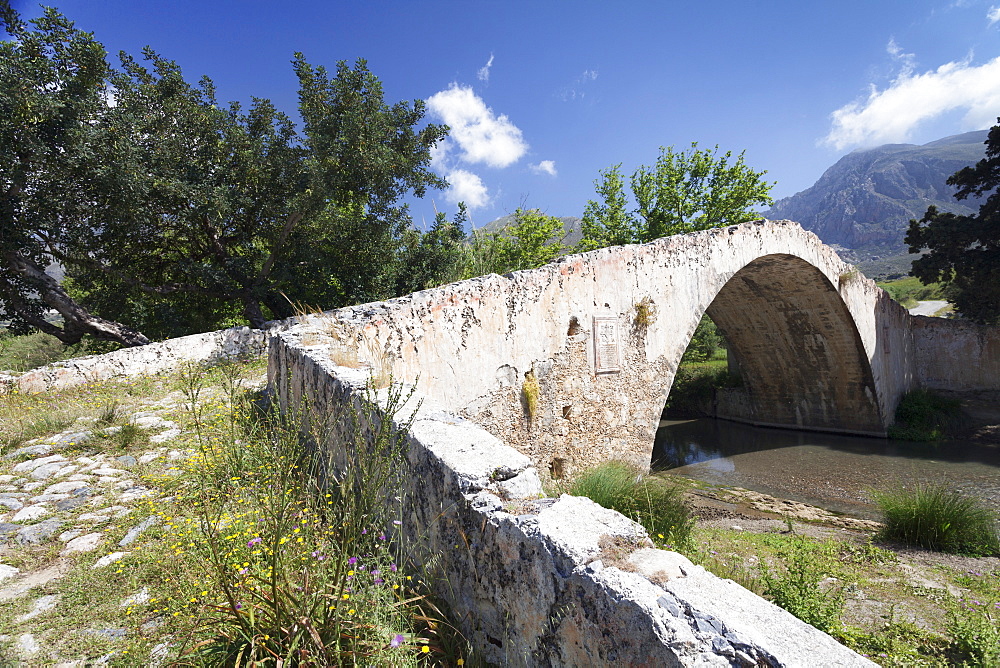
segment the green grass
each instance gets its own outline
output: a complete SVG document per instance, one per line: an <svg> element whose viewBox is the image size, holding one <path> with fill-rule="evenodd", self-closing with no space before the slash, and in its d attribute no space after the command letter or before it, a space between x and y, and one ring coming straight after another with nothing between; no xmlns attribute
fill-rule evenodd
<svg viewBox="0 0 1000 668"><path fill-rule="evenodd" d="M55 611L21 624L13 619L29 610L33 595L0 608L0 633L11 639L30 631L42 646L64 658L92 660L112 652L112 665L150 665L150 650L164 643L167 663L181 666L276 665L276 656L289 665L414 665L475 663L475 655L449 622L444 607L426 594L420 571L406 559L392 533L399 502L387 502L400 470L400 434L381 431L376 446L384 457L356 456L333 477L330 462L304 448L294 416L286 420L249 402L241 387L242 377L261 375L263 361L123 382L116 380L51 393L0 395L0 438L22 437L26 425L34 436L51 434L84 417L95 435L81 446L62 451L67 456L146 449L147 431L130 424L130 414L155 402L183 431L166 449L194 454L192 458L133 465L129 475L154 492L127 515L96 526L104 535L101 551L110 553L129 529L151 515L160 521L129 547L127 556L105 569L90 568L101 552L59 558L60 542L21 548L3 560L25 572L62 562L67 575L35 591L62 597ZM357 438L359 424L369 423L371 404L357 413L340 416L349 441ZM116 640L87 630L125 628L127 636ZM124 606L121 601L145 588L149 599ZM0 656L14 655L9 641L0 641ZM0 473L7 473L17 461L0 462ZM77 509L76 514L96 510L90 505Z"/></svg>
<svg viewBox="0 0 1000 668"><path fill-rule="evenodd" d="M77 344L66 346L54 336L38 332L26 335L13 335L0 328L0 371L10 371L20 373L55 362L89 354L108 352L117 348L118 345L86 339Z"/></svg>
<svg viewBox="0 0 1000 668"><path fill-rule="evenodd" d="M918 301L941 300L946 299L943 295L943 285L936 283L925 285L916 277L908 276L903 278L884 282L878 282L877 285L890 294L892 298L906 308L911 308L916 305Z"/></svg>
<svg viewBox="0 0 1000 668"><path fill-rule="evenodd" d="M693 514L684 499L684 488L678 483L655 476L645 475L637 468L626 463L612 461L585 472L575 480L569 489L569 494L588 497L604 507L618 511L641 524L659 545L682 550L689 545L694 522Z"/></svg>
<svg viewBox="0 0 1000 668"><path fill-rule="evenodd" d="M935 441L945 439L957 433L964 425L964 418L961 408L961 402L955 399L946 398L928 390L918 389L905 394L897 405L894 424L888 430L888 437L901 440L924 441Z"/></svg>
<svg viewBox="0 0 1000 668"><path fill-rule="evenodd" d="M1000 589L1000 571L987 564L978 571L964 571L945 566L908 565L894 550L849 539L818 538L784 531L759 532L698 526L692 536L694 547L684 554L718 576L731 579L750 590L786 607L809 622L810 614L839 641L887 668L940 667L963 665L994 668L1000 647L997 642ZM929 589L914 585L907 574L914 569L926 572L944 585L963 591L958 599L943 589ZM886 611L879 602L891 603ZM769 572L772 582L762 575Z"/></svg>
<svg viewBox="0 0 1000 668"><path fill-rule="evenodd" d="M923 485L910 489L900 489L889 491L874 491L873 495L883 516L884 528L881 535L884 539L932 550L978 556L1000 556L1000 539L997 532L996 517L993 512L981 506L976 500L941 486Z"/></svg>

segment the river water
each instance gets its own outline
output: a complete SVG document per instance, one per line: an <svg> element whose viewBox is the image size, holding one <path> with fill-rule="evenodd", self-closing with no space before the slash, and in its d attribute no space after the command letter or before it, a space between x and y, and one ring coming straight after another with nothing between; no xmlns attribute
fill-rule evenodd
<svg viewBox="0 0 1000 668"><path fill-rule="evenodd" d="M1000 511L1000 448L955 441L929 444L750 426L723 420L706 418L694 420L661 420L653 452L653 468L711 483L745 488L777 497L811 504L834 512L867 519L878 519L868 491L924 483L941 484L981 499L985 505Z"/></svg>

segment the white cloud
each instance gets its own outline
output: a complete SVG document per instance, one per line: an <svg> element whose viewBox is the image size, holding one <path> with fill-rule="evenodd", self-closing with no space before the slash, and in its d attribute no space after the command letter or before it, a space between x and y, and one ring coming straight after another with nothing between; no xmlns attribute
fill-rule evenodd
<svg viewBox="0 0 1000 668"><path fill-rule="evenodd" d="M906 69L885 89L880 91L873 85L867 99L845 105L831 114L832 128L822 142L839 150L852 146L865 146L905 141L919 124L953 110L966 110L962 122L966 129L978 129L992 125L1000 113L1000 57L978 66L972 66L968 61L946 63L935 70L915 75Z"/></svg>
<svg viewBox="0 0 1000 668"><path fill-rule="evenodd" d="M910 76L915 68L916 61L914 53L905 53L892 36L886 46L886 50L893 58L893 59L900 63L900 70L897 78Z"/></svg>
<svg viewBox="0 0 1000 668"><path fill-rule="evenodd" d="M587 69L570 84L559 90L558 95L563 101L568 101L586 97L586 93L583 89L586 84L597 79L599 75L598 71L593 69Z"/></svg>
<svg viewBox="0 0 1000 668"><path fill-rule="evenodd" d="M987 13L987 17L989 26L991 26L1000 21L1000 6L991 6Z"/></svg>
<svg viewBox="0 0 1000 668"><path fill-rule="evenodd" d="M450 184L450 188L444 194L445 199L453 204L464 202L470 209L481 208L490 202L487 189L478 175L462 169L457 169L449 172L446 177Z"/></svg>
<svg viewBox="0 0 1000 668"><path fill-rule="evenodd" d="M530 169L534 172L539 174L544 173L554 177L557 176L557 171L555 167L555 162L552 160L544 160L535 165L530 165Z"/></svg>
<svg viewBox="0 0 1000 668"><path fill-rule="evenodd" d="M491 52L491 54L488 61L485 66L479 69L477 73L477 78L481 81L487 83L489 82L490 70L493 64L494 60L494 56Z"/></svg>
<svg viewBox="0 0 1000 668"><path fill-rule="evenodd" d="M428 109L450 127L449 136L462 151L460 158L468 163L484 163L492 167L506 167L518 161L528 150L528 145L523 139L521 130L512 123L506 115L496 115L472 89L454 83L447 89L431 96L426 100Z"/></svg>

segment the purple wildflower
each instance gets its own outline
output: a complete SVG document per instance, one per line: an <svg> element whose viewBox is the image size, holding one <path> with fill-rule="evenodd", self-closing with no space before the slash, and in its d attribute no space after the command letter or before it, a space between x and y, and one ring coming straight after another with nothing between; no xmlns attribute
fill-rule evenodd
<svg viewBox="0 0 1000 668"><path fill-rule="evenodd" d="M357 564L357 560L358 561L356 557L352 557L348 559L348 563L353 566L353 565Z"/></svg>
<svg viewBox="0 0 1000 668"><path fill-rule="evenodd" d="M248 542L248 547L252 547L262 542L262 538L258 537L255 537Z"/></svg>
<svg viewBox="0 0 1000 668"><path fill-rule="evenodd" d="M395 563L391 563L389 567L391 572L397 572L397 567Z"/></svg>
<svg viewBox="0 0 1000 668"><path fill-rule="evenodd" d="M394 648L399 647L403 644L404 640L404 636L401 634L397 634L391 639L390 646Z"/></svg>

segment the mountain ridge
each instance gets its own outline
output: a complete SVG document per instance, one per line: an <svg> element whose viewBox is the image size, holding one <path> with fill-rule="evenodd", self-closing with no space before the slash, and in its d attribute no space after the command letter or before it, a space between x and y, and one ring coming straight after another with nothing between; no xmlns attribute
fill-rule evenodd
<svg viewBox="0 0 1000 668"><path fill-rule="evenodd" d="M888 144L868 149L859 149L844 156L824 172L814 185L789 197L779 200L763 214L767 218L793 220L815 233L826 243L837 247L848 260L861 264L904 256L908 253L903 241L910 219L922 217L930 205L965 216L978 212L978 200L970 199L959 201L954 199L955 188L946 184L947 178L960 169L973 164L983 157L988 130L980 130L947 137L923 144Z"/></svg>

